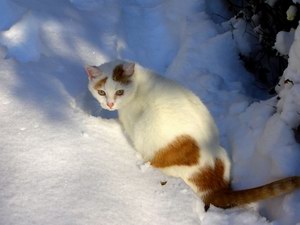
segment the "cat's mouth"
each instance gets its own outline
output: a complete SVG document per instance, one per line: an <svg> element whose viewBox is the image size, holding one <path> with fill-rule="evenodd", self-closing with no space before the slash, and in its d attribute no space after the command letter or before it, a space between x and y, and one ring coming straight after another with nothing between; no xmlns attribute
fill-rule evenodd
<svg viewBox="0 0 300 225"><path fill-rule="evenodd" d="M106 106L101 108L105 108L103 109L110 111L114 111L118 109L116 107L112 107Z"/></svg>
<svg viewBox="0 0 300 225"><path fill-rule="evenodd" d="M106 110L110 111L114 111L118 109L112 108L106 108Z"/></svg>

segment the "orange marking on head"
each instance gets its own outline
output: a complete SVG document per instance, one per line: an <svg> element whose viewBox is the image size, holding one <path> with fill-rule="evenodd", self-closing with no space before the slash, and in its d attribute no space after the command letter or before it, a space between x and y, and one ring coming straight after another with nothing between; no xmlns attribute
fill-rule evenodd
<svg viewBox="0 0 300 225"><path fill-rule="evenodd" d="M114 68L113 73L113 80L119 82L123 84L129 84L131 82L130 77L131 76L125 75L125 72L123 67L120 63L120 65L118 65Z"/></svg>
<svg viewBox="0 0 300 225"><path fill-rule="evenodd" d="M108 78L106 77L100 80L95 84L94 88L97 90L101 89L105 84Z"/></svg>
<svg viewBox="0 0 300 225"><path fill-rule="evenodd" d="M229 181L224 180L224 170L225 172L224 164L221 160L217 158L215 161L215 163L214 167L207 166L207 167L200 169L200 171L192 176L189 180L196 185L199 191L213 191L227 189L229 188Z"/></svg>
<svg viewBox="0 0 300 225"><path fill-rule="evenodd" d="M163 168L173 166L189 166L197 164L200 154L200 150L198 145L195 140L191 137L187 135L183 135L178 137L174 141L158 151L155 155L151 161L151 165L158 168Z"/></svg>

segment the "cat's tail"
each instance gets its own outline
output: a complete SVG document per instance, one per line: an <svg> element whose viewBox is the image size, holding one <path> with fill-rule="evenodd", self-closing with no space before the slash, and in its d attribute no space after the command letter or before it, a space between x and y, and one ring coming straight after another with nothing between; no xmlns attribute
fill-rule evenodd
<svg viewBox="0 0 300 225"><path fill-rule="evenodd" d="M229 208L246 204L277 196L289 193L296 189L300 188L300 177L294 176L295 177L290 177L283 179L261 186L249 189L241 190L236 191L228 189L216 191L210 193L202 197L203 201L204 201L206 210L208 209L210 204L211 204L217 207L224 208Z"/></svg>

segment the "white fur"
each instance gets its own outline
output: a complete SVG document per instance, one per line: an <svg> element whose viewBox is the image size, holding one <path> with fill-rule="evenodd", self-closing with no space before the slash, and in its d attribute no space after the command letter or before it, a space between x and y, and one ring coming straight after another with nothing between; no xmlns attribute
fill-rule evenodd
<svg viewBox="0 0 300 225"><path fill-rule="evenodd" d="M209 165L214 165L214 159L218 157L222 160L225 165L225 173L224 178L229 181L230 162L224 149L219 146L219 140L217 128L211 115L199 98L190 91L184 88L173 81L164 78L136 64L134 68L133 85L124 91L130 94L124 96L124 103L118 103L119 118L125 132L132 142L135 148L143 157L145 161L150 161L158 150L166 146L173 141L179 136L184 135L189 135L195 139L200 147L200 163L195 166L175 166L163 169L164 172L170 175L180 177L189 183L188 178L203 167ZM118 61L114 61L99 67L103 74L107 75L112 72L113 68L121 62L126 64L126 62ZM106 86L113 90L120 87L114 87L114 82L110 80ZM90 89L92 93L102 105L99 95ZM196 190L191 183L192 188ZM131 93L128 89L132 89Z"/></svg>

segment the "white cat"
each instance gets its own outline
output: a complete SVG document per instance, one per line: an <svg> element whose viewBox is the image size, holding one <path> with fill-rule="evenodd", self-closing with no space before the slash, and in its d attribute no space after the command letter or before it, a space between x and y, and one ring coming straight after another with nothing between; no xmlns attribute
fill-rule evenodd
<svg viewBox="0 0 300 225"><path fill-rule="evenodd" d="M207 210L210 204L224 208L233 207L290 192L300 187L300 177L290 177L256 188L238 191L230 190L230 161L225 150L220 146L218 131L211 115L200 99L191 92L173 81L169 80L154 73L137 64L120 60L116 60L97 66L86 66L86 70L89 80L89 89L92 94L99 102L104 109L111 110L119 110L119 119L125 132L138 152L142 155L143 159L150 162L152 166L158 168L168 175L182 178L200 197L203 201Z"/></svg>

